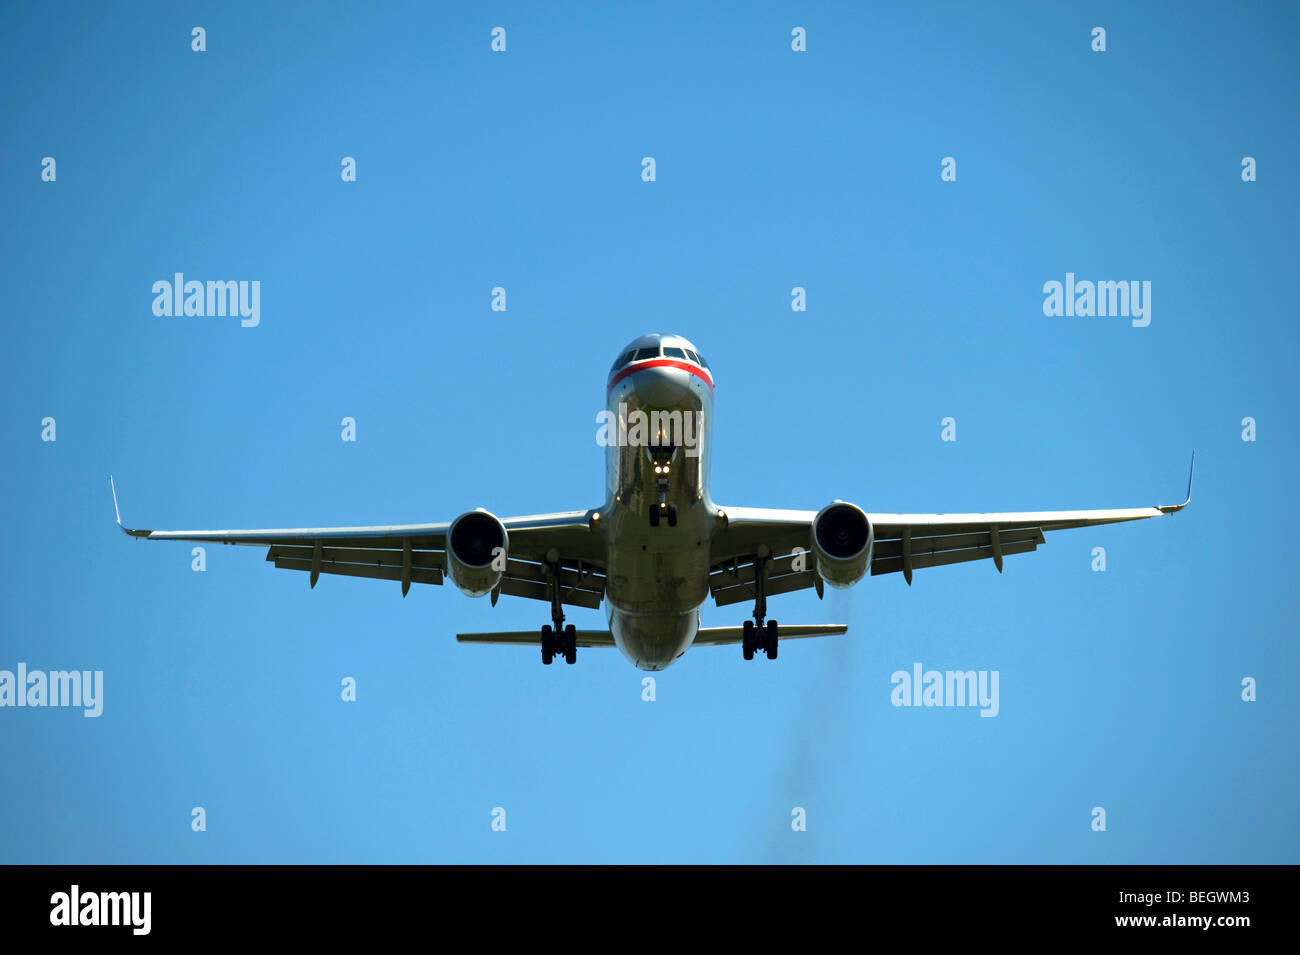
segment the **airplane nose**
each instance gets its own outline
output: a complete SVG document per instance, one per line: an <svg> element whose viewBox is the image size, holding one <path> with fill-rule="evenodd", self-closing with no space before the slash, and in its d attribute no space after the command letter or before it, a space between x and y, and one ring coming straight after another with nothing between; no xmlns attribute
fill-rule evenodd
<svg viewBox="0 0 1300 955"><path fill-rule="evenodd" d="M682 369L664 366L647 368L637 373L635 377L634 386L639 397L649 404L660 407L672 407L679 403L690 394L690 374Z"/></svg>

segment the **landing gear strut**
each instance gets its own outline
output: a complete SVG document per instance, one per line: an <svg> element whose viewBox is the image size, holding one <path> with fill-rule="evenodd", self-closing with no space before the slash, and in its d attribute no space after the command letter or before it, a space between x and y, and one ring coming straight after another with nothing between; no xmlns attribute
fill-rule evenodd
<svg viewBox="0 0 1300 955"><path fill-rule="evenodd" d="M541 629L541 651L543 665L550 665L556 655L563 655L567 664L576 664L576 628L573 624L565 625L561 599L558 562L547 562L544 566L548 581L552 610L553 625L544 625Z"/></svg>
<svg viewBox="0 0 1300 955"><path fill-rule="evenodd" d="M657 444L648 447L647 450L654 473L654 484L659 496L658 502L650 504L649 521L651 527L659 527L662 520L666 520L668 527L675 527L677 523L676 507L666 502L671 480L672 459L676 449L673 445Z"/></svg>
<svg viewBox="0 0 1300 955"><path fill-rule="evenodd" d="M766 615L766 563L769 558L766 554L757 557L754 563L755 571L755 607L752 621L744 621L742 629L742 652L745 660L752 660L756 651L762 650L770 660L776 660L778 655L779 627L776 620L763 621Z"/></svg>

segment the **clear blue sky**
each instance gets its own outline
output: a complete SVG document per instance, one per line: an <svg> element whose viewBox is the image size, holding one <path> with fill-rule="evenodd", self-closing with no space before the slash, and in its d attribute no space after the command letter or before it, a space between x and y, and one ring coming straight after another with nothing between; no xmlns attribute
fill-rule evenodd
<svg viewBox="0 0 1300 955"><path fill-rule="evenodd" d="M105 712L0 709L0 860L17 862L474 861L1298 862L1296 447L1297 20L1293 6L1063 5L646 5L344 6L23 4L11 6L0 43L4 506L0 667L103 669ZM774 598L778 621L850 623L848 638L786 643L777 662L742 662L739 648L699 649L658 676L657 703L641 702L641 674L614 650L543 669L534 650L456 645L456 631L540 627L546 605L506 597L495 609L447 589L325 576L315 590L253 548L208 548L206 573L191 572L189 545L130 542L114 528L107 474L115 473L126 523L148 527L249 527L437 521L481 505L503 516L598 505L604 483L595 426L608 365L624 342L646 331L679 332L698 343L718 377L713 494L721 504L814 508L841 497L876 512L1141 506L1181 501L1189 452L1198 449L1194 505L1176 518L1056 535L998 575L987 562L869 579L847 596ZM892 707L890 673L925 667L999 670L1001 713ZM153 316L151 284L178 271L192 278L260 280L262 322ZM1152 281L1152 322L1043 316L1041 287L1065 276ZM738 625L746 607L704 608L705 625ZM492 27L507 28L507 53L489 52ZM791 287L807 288L808 312L790 311ZM807 53L790 51L791 27L807 28ZM341 157L356 157L358 182L340 181ZM1241 182L1241 157L1257 158L1258 182ZM507 288L508 312L489 310L492 287ZM358 680L357 703L340 702L342 677ZM808 832L791 832L791 807L807 809ZM957 158L957 182L939 181L943 156ZM357 443L339 440L343 416L357 419ZM656 157L658 181L641 181L641 157ZM1090 831L1092 807L1106 808L1108 832ZM1104 55L1088 48L1096 25L1109 31ZM604 626L602 613L573 611L578 626ZM939 441L944 416L957 419L958 441ZM190 831L193 806L207 809L208 831ZM57 182L40 181L43 156L57 159ZM190 51L194 25L207 29L207 52ZM495 806L507 808L507 832L489 830ZM1240 440L1244 416L1258 420L1258 441ZM41 442L43 417L57 419L57 442ZM1246 676L1258 680L1258 702L1239 699ZM1090 570L1095 546L1107 548L1107 572Z"/></svg>

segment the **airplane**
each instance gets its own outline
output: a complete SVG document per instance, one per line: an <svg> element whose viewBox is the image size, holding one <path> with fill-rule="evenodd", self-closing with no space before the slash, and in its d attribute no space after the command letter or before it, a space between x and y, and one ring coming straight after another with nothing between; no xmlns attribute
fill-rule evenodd
<svg viewBox="0 0 1300 955"><path fill-rule="evenodd" d="M516 596L549 602L552 622L539 630L457 634L458 642L540 647L544 665L561 656L575 664L578 648L617 647L638 669L663 670L692 647L739 644L747 661L760 652L775 661L780 640L843 634L847 625L781 625L767 617L767 598L804 589L849 588L868 575L900 573L910 586L915 570L991 558L1000 574L1005 557L1035 551L1047 532L1158 517L1175 513L1190 504L1192 473L1183 504L1144 508L960 514L871 514L838 499L817 511L720 506L711 499L708 486L715 380L706 360L689 340L677 335L648 334L627 344L610 368L598 442L605 445L606 498L599 508L503 518L479 507L447 523L284 529L172 531L123 527L114 484L110 475L118 526L131 538L264 546L274 567L307 572L313 589L322 573L398 581L405 597L412 583L441 585L446 578L469 597ZM718 607L753 601L752 618L739 627L700 627L700 609L711 596ZM609 630L580 630L565 621L565 606L598 609L605 604Z"/></svg>

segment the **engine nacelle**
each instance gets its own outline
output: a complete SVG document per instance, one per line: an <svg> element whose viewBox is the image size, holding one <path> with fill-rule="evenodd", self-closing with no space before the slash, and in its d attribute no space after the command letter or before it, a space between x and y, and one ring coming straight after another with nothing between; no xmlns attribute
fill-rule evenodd
<svg viewBox="0 0 1300 955"><path fill-rule="evenodd" d="M503 575L508 547L508 535L503 523L490 512L480 509L462 514L453 521L448 530L446 541L446 561L448 574L457 588L468 596L481 597L491 592L499 583Z"/></svg>
<svg viewBox="0 0 1300 955"><path fill-rule="evenodd" d="M836 501L819 511L812 523L812 545L816 560L816 570L824 582L836 588L848 588L863 578L869 569L874 543L874 529L866 515L860 508L846 502Z"/></svg>

